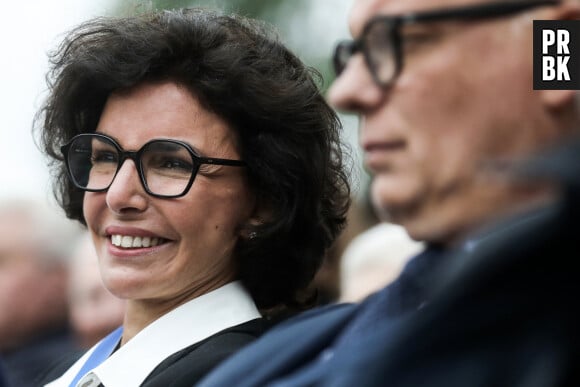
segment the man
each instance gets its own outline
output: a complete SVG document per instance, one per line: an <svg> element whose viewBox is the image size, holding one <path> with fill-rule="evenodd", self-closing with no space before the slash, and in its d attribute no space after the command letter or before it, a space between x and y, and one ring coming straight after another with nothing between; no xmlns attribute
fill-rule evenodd
<svg viewBox="0 0 580 387"><path fill-rule="evenodd" d="M74 236L77 232L76 226L44 205L33 201L23 200L6 200L0 204L0 352L3 362L8 386L35 386L34 380L42 373L57 359L76 348L69 334L67 307L67 272L65 259Z"/></svg>
<svg viewBox="0 0 580 387"><path fill-rule="evenodd" d="M576 0L549 1L431 0L356 0L348 22L355 41L339 44L334 56L338 77L328 95L335 107L361 115L360 140L366 164L374 176L372 193L374 204L386 219L401 224L414 239L426 242L427 250L410 261L397 281L356 306L338 306L308 313L275 329L216 369L201 386L264 386L560 386L579 382L573 359L578 359L577 318L573 312L578 287L573 263L580 255L577 239L580 185L580 104L577 90L533 90L533 19L580 20L580 2ZM570 148L536 156L540 151L570 141ZM540 156L529 164L523 161Z"/></svg>

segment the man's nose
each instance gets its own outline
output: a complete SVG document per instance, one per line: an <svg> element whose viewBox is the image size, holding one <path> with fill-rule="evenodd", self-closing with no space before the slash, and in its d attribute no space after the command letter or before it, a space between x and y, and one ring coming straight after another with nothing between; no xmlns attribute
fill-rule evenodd
<svg viewBox="0 0 580 387"><path fill-rule="evenodd" d="M371 74L365 63L363 55L359 53L353 56L349 61L341 74L336 79L331 86L328 92L328 97L329 103L339 110L347 112L361 113L375 106L383 99L384 90L375 83Z"/></svg>

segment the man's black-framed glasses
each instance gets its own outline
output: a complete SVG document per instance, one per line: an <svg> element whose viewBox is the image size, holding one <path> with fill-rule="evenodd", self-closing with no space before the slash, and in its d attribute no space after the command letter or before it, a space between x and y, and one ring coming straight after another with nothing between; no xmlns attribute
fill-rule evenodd
<svg viewBox="0 0 580 387"><path fill-rule="evenodd" d="M85 133L77 135L61 148L69 176L73 184L81 190L93 192L99 192L106 191L111 185L118 171L127 159L133 160L145 191L152 196L162 198L174 198L184 196L191 187L199 169L202 164L221 165L239 167L246 165L244 161L217 158L199 157L189 144L181 141L170 139L155 139L148 142L136 151L126 151L111 137L97 133Z"/></svg>
<svg viewBox="0 0 580 387"><path fill-rule="evenodd" d="M359 39L340 42L335 48L333 59L333 63L336 76L340 75L353 55L362 52L366 64L376 84L382 87L387 87L393 82L402 70L403 62L402 53L403 39L401 35L401 26L409 24L435 22L449 20L470 20L492 18L506 16L536 7L554 5L559 4L561 0L533 0L507 1L432 10L431 11L410 13L401 15L385 15L372 18L365 26Z"/></svg>

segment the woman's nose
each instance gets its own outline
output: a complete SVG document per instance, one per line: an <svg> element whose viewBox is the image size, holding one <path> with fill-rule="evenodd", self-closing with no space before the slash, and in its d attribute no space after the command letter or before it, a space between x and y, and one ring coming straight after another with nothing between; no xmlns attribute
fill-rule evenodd
<svg viewBox="0 0 580 387"><path fill-rule="evenodd" d="M139 173L133 160L125 160L117 172L109 188L106 193L106 199L107 205L114 213L124 213L128 211L142 211L146 208L148 201L148 195L143 186Z"/></svg>

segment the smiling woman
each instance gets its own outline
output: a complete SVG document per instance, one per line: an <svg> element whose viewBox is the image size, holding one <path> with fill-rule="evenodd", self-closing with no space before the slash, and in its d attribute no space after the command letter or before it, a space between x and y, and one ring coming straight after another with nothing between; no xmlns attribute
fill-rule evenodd
<svg viewBox="0 0 580 387"><path fill-rule="evenodd" d="M271 323L259 313L307 305L307 288L326 251L344 225L349 189L343 168L337 116L323 99L310 72L264 25L252 20L200 10L163 11L124 19L94 19L73 30L52 57L49 96L37 118L46 154L53 158L56 196L69 217L87 225L97 251L104 285L115 295L128 301L123 325L80 358L56 368L45 379L51 386L184 385L190 386L225 357L257 337Z"/></svg>

